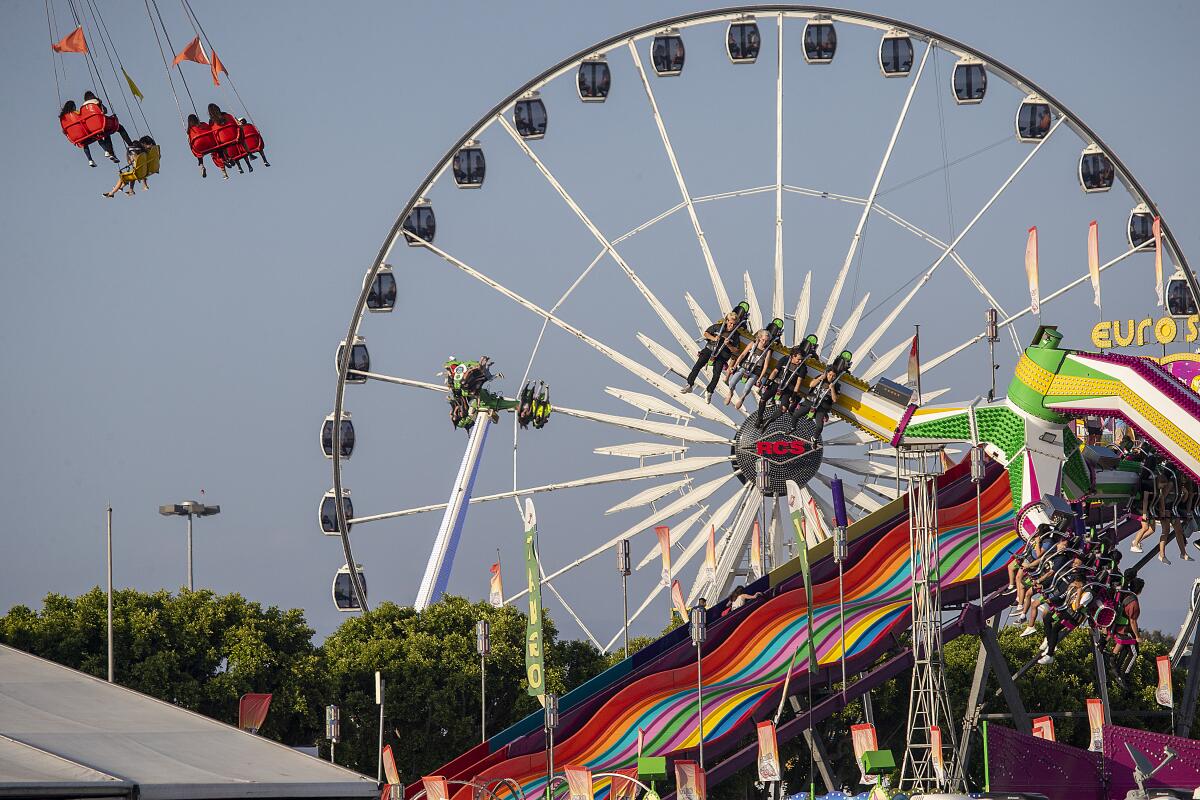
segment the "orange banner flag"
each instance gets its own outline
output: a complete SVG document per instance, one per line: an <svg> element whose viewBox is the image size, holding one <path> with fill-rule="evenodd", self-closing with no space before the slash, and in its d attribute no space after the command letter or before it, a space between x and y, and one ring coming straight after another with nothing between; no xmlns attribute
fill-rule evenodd
<svg viewBox="0 0 1200 800"><path fill-rule="evenodd" d="M672 580L671 593L673 606L680 615L683 621L687 622L689 618L687 608L682 593L681 586L678 580Z"/></svg>
<svg viewBox="0 0 1200 800"><path fill-rule="evenodd" d="M638 777L637 766L614 770L618 777L611 778L612 788L612 795L615 800L634 800L640 788L636 781Z"/></svg>
<svg viewBox="0 0 1200 800"><path fill-rule="evenodd" d="M594 797L592 787L592 773L586 766L567 765L563 768L568 784L568 800L590 800Z"/></svg>
<svg viewBox="0 0 1200 800"><path fill-rule="evenodd" d="M752 528L750 550L750 571L756 577L761 577L762 572L761 565L762 559L761 536L761 530L759 525L759 521L755 518Z"/></svg>
<svg viewBox="0 0 1200 800"><path fill-rule="evenodd" d="M1155 695L1156 702L1162 707L1173 708L1172 670L1169 656L1161 655L1156 658L1156 667L1158 680Z"/></svg>
<svg viewBox="0 0 1200 800"><path fill-rule="evenodd" d="M662 585L669 588L671 584L671 565L670 542L670 530L668 526L656 526L655 531L658 539L662 560L662 570L661 577Z"/></svg>
<svg viewBox="0 0 1200 800"><path fill-rule="evenodd" d="M776 730L774 724L770 719L757 723L758 754L758 779L763 782L776 781L780 779L780 767L778 754Z"/></svg>
<svg viewBox="0 0 1200 800"><path fill-rule="evenodd" d="M198 36L189 43L177 54L172 63L172 66L177 66L181 61L187 60L202 64L209 65L210 63Z"/></svg>
<svg viewBox="0 0 1200 800"><path fill-rule="evenodd" d="M427 800L449 800L450 794L447 779L442 776L422 776L421 781L426 793Z"/></svg>
<svg viewBox="0 0 1200 800"><path fill-rule="evenodd" d="M211 72L214 86L220 86L218 75L219 72L224 72L228 77L228 71L220 60L214 47L211 54Z"/></svg>
<svg viewBox="0 0 1200 800"><path fill-rule="evenodd" d="M706 781L704 772L695 761L687 761L681 760L675 762L676 786L676 795L679 800L706 800Z"/></svg>
<svg viewBox="0 0 1200 800"><path fill-rule="evenodd" d="M51 45L53 51L61 53L87 53L88 49L82 27L81 25L58 42Z"/></svg>
<svg viewBox="0 0 1200 800"><path fill-rule="evenodd" d="M715 535L715 526L711 525L706 545L705 558L705 569L709 580L714 579L716 574Z"/></svg>
<svg viewBox="0 0 1200 800"><path fill-rule="evenodd" d="M936 726L930 726L930 743L932 762L935 774L939 783L945 783L946 778L946 774L943 750L943 736L940 727Z"/></svg>
<svg viewBox="0 0 1200 800"><path fill-rule="evenodd" d="M1094 220L1089 223L1088 244L1088 260L1089 274L1093 289L1094 297L1094 303L1098 308L1102 308L1101 300L1098 246L1098 223Z"/></svg>
<svg viewBox="0 0 1200 800"><path fill-rule="evenodd" d="M1102 700L1095 698L1090 698L1085 701L1089 723L1090 735L1089 751L1098 752L1103 752L1103 736L1104 714Z"/></svg>
<svg viewBox="0 0 1200 800"><path fill-rule="evenodd" d="M1053 718L1049 716L1043 716L1032 719L1032 734L1035 738L1039 738L1050 741L1056 741Z"/></svg>
<svg viewBox="0 0 1200 800"><path fill-rule="evenodd" d="M1029 228L1025 258L1025 268L1027 275L1031 300L1030 310L1035 314L1040 314L1040 299L1038 265L1038 236L1036 226Z"/></svg>
<svg viewBox="0 0 1200 800"><path fill-rule="evenodd" d="M863 757L866 752L878 750L877 736L874 726L870 724L857 724L851 726L852 744L856 762L859 766L860 772L859 784L868 785L878 783L878 776L866 774L863 770Z"/></svg>
<svg viewBox="0 0 1200 800"><path fill-rule="evenodd" d="M384 745L382 753L383 765L386 778L389 785L399 785L401 781L391 745Z"/></svg>
<svg viewBox="0 0 1200 800"><path fill-rule="evenodd" d="M503 598L503 590L501 568L499 561L492 564L490 568L489 602L493 607L500 608L504 605Z"/></svg>
<svg viewBox="0 0 1200 800"><path fill-rule="evenodd" d="M1162 249L1161 218L1155 217L1153 221L1152 228L1155 250L1155 284L1156 302L1159 307L1163 306L1163 272Z"/></svg>

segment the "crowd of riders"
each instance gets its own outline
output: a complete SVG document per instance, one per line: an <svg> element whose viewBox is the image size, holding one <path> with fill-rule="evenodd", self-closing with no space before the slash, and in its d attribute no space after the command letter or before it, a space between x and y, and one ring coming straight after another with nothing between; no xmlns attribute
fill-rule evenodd
<svg viewBox="0 0 1200 800"><path fill-rule="evenodd" d="M795 431L801 419L812 419L814 442L819 442L826 422L839 397L840 379L851 367L851 353L842 352L821 372L819 363L814 379L809 380L811 361L816 360L819 343L816 335L810 334L800 343L785 350L780 344L784 326L782 320L777 319L753 334L748 326L749 305L744 301L702 332L703 342L680 393L690 394L705 366L712 369L705 391L705 400L710 403L723 377L728 390L726 404L741 409L751 394L756 395L758 404L753 419L758 430L766 430L784 415L788 415L791 429Z"/></svg>

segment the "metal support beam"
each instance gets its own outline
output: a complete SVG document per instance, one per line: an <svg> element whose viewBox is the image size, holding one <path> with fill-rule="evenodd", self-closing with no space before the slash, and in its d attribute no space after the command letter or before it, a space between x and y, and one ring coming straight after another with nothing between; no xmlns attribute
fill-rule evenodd
<svg viewBox="0 0 1200 800"><path fill-rule="evenodd" d="M1030 718L1024 706L1023 701L999 644L995 631L990 627L984 627L980 635L982 648L986 650L991 668L995 673L1006 703L1012 713L1016 729L1022 733L1031 734L1032 726Z"/></svg>
<svg viewBox="0 0 1200 800"><path fill-rule="evenodd" d="M969 766L970 744L971 736L978 724L979 716L984 704L982 696L990 670L987 648L981 640L968 699L964 713L962 731L956 763L956 775L959 780L965 779ZM992 620L998 623L998 616Z"/></svg>
<svg viewBox="0 0 1200 800"><path fill-rule="evenodd" d="M1198 698L1200 698L1200 626L1197 627L1192 644L1192 651L1187 660L1187 676L1181 700L1180 713L1177 719L1175 735L1187 738L1190 734L1191 724L1196 714Z"/></svg>
<svg viewBox="0 0 1200 800"><path fill-rule="evenodd" d="M830 793L839 788L835 782L834 775L826 748L818 730L807 728L802 733L811 751L819 773L826 788L826 793Z"/></svg>
<svg viewBox="0 0 1200 800"><path fill-rule="evenodd" d="M1103 720L1106 725L1112 725L1111 708L1109 698L1106 669L1102 647L1097 632L1093 630L1091 634L1093 654L1095 662L1099 692L1103 708Z"/></svg>

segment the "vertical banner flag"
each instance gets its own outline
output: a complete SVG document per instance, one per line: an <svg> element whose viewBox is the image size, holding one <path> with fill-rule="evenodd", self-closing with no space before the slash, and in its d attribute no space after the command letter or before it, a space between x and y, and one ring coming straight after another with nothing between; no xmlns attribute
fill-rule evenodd
<svg viewBox="0 0 1200 800"><path fill-rule="evenodd" d="M1156 660L1158 683L1155 692L1155 699L1159 705L1169 708L1173 708L1173 691L1171 666L1169 656L1159 655Z"/></svg>
<svg viewBox="0 0 1200 800"><path fill-rule="evenodd" d="M1086 699L1086 705L1090 731L1090 742L1088 750L1094 752L1103 752L1103 725L1104 717L1102 700L1095 698Z"/></svg>
<svg viewBox="0 0 1200 800"><path fill-rule="evenodd" d="M757 517L753 522L751 535L750 554L750 570L752 575L756 578L761 577L762 572L761 565L762 557L761 534L761 529Z"/></svg>
<svg viewBox="0 0 1200 800"><path fill-rule="evenodd" d="M492 564L490 568L490 578L489 603L496 608L501 608L503 605L503 590L501 568L499 561Z"/></svg>
<svg viewBox="0 0 1200 800"><path fill-rule="evenodd" d="M1161 218L1155 217L1153 221L1152 228L1155 250L1155 284L1156 302L1159 307L1163 306L1163 274L1162 251Z"/></svg>
<svg viewBox="0 0 1200 800"><path fill-rule="evenodd" d="M813 531L817 541L819 542L823 541L829 537L829 533L825 526L825 524L822 514L813 497L809 494L807 500L807 510L812 519Z"/></svg>
<svg viewBox="0 0 1200 800"><path fill-rule="evenodd" d="M860 778L859 783L866 785L878 783L878 776L868 775L862 770L864 753L878 749L875 727L870 724L857 724L851 726L852 744L856 762L860 769Z"/></svg>
<svg viewBox="0 0 1200 800"><path fill-rule="evenodd" d="M812 623L812 613L813 597L810 568L808 557L808 547L801 520L802 514L800 489L794 480L787 480L786 485L788 505L799 547L799 553L806 599L807 637L806 643L810 668L815 659Z"/></svg>
<svg viewBox="0 0 1200 800"><path fill-rule="evenodd" d="M705 565L706 575L709 580L714 579L716 574L715 535L715 526L710 525L705 553Z"/></svg>
<svg viewBox="0 0 1200 800"><path fill-rule="evenodd" d="M672 603L674 608L684 622L689 620L686 604L682 594L681 585L677 579L672 581L671 590Z"/></svg>
<svg viewBox="0 0 1200 800"><path fill-rule="evenodd" d="M633 766L613 771L620 776L611 778L613 800L635 800L639 787L636 781L638 774L637 766Z"/></svg>
<svg viewBox="0 0 1200 800"><path fill-rule="evenodd" d="M1056 741L1053 720L1051 716L1043 716L1032 719L1032 735L1036 738L1040 738L1049 741Z"/></svg>
<svg viewBox="0 0 1200 800"><path fill-rule="evenodd" d="M639 759L643 757L645 738L645 731L640 727L638 728L637 747L637 756Z"/></svg>
<svg viewBox="0 0 1200 800"><path fill-rule="evenodd" d="M758 755L758 777L761 782L771 782L780 780L780 768L778 755L776 731L774 724L770 719L757 723Z"/></svg>
<svg viewBox="0 0 1200 800"><path fill-rule="evenodd" d="M88 49L83 30L81 25L58 42L51 45L53 51L60 53L87 53Z"/></svg>
<svg viewBox="0 0 1200 800"><path fill-rule="evenodd" d="M1038 240L1037 229L1034 225L1028 231L1027 245L1025 255L1025 268L1027 275L1031 301L1030 310L1035 314L1040 314L1040 301L1038 267Z"/></svg>
<svg viewBox="0 0 1200 800"><path fill-rule="evenodd" d="M676 793L678 800L706 800L705 776L696 761L675 761L676 785Z"/></svg>
<svg viewBox="0 0 1200 800"><path fill-rule="evenodd" d="M668 526L656 526L655 531L658 539L663 565L661 576L662 586L670 588L671 578L670 530Z"/></svg>
<svg viewBox="0 0 1200 800"><path fill-rule="evenodd" d="M581 766L567 765L563 768L567 779L569 800L593 800L592 783L592 775L590 769Z"/></svg>
<svg viewBox="0 0 1200 800"><path fill-rule="evenodd" d="M382 757L385 776L389 785L398 785L401 783L398 769L395 762L394 755L391 745L385 745L382 752Z"/></svg>
<svg viewBox="0 0 1200 800"><path fill-rule="evenodd" d="M537 550L537 533L535 508L531 499L525 499L525 550L528 587L528 616L526 636L526 667L528 687L526 692L532 696L541 696L545 693L544 678L544 658L542 640L540 573Z"/></svg>
<svg viewBox="0 0 1200 800"><path fill-rule="evenodd" d="M260 729L268 713L272 697L271 693L246 693L239 699L239 728L255 734Z"/></svg>
<svg viewBox="0 0 1200 800"><path fill-rule="evenodd" d="M915 388L918 384L920 379L919 333L919 332L913 337L910 349L907 371L907 383Z"/></svg>
<svg viewBox="0 0 1200 800"><path fill-rule="evenodd" d="M1102 308L1101 300L1098 246L1098 224L1094 219L1089 225L1087 251L1088 249L1088 267L1094 295L1094 303L1098 308Z"/></svg>
<svg viewBox="0 0 1200 800"><path fill-rule="evenodd" d="M937 726L931 726L930 731L930 743L932 764L938 783L943 785L946 781L946 773L943 755L943 738L941 729Z"/></svg>
<svg viewBox="0 0 1200 800"><path fill-rule="evenodd" d="M427 800L449 800L449 791L446 779L442 776L423 776L421 780L425 791Z"/></svg>

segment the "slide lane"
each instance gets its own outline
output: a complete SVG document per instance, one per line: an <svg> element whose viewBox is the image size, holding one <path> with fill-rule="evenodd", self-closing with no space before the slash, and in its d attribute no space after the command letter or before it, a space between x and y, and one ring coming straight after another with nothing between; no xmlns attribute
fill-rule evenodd
<svg viewBox="0 0 1200 800"><path fill-rule="evenodd" d="M693 758L698 743L695 656L684 627L666 635L672 645L663 653L652 644L572 694L592 695L565 699L555 746L556 764L587 764L594 772L609 771L635 763L639 728L645 732L645 754ZM794 654L806 644L806 602L795 559L750 589L767 588L769 597L721 617L722 604L710 611L710 636L703 659L705 691L704 736L706 755L714 758L736 746L754 722L772 715ZM910 579L907 514L903 498L857 522L850 530L851 545L844 578L847 666L851 672L865 667L897 643L895 636L909 625ZM948 599L977 595L979 563L976 547L975 491L964 463L941 477L939 522L944 596ZM515 777L531 800L544 794L545 753L538 713L445 766L440 774L461 780ZM1007 475L994 463L988 470L982 492L984 571L989 589L1004 580L1004 569L1017 546ZM826 547L815 555L813 621L817 672L837 670L842 653L839 619L837 574ZM804 653L797 656L790 676L793 691L804 686L811 669ZM454 800L466 798L466 788Z"/></svg>

